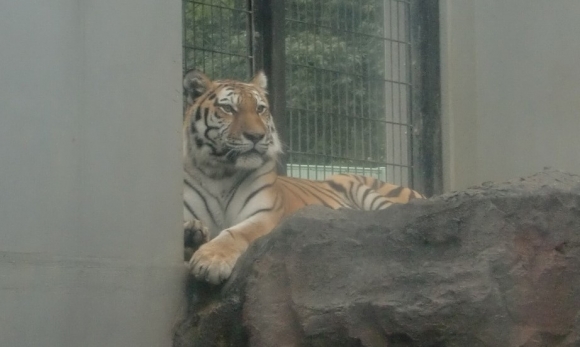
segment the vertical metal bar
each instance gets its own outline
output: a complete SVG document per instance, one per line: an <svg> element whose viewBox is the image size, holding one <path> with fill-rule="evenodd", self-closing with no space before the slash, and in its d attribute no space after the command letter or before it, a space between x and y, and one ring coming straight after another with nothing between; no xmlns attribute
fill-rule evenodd
<svg viewBox="0 0 580 347"><path fill-rule="evenodd" d="M415 169L413 160L413 130L414 132L413 123L413 69L413 53L412 46L413 48L412 27L412 4L407 2L406 19L407 24L406 27L406 40L408 43L406 47L407 53L407 59L408 63L406 71L406 81L410 84L406 86L407 94L407 110L408 114L407 121L408 125L406 138L408 143L407 150L407 160L409 167L407 174L408 178L408 185L414 186L414 182L413 180Z"/></svg>
<svg viewBox="0 0 580 347"><path fill-rule="evenodd" d="M323 115L323 125L322 130L324 142L323 143L327 145L327 147L329 143L328 138L328 127L330 123L329 120L329 110L325 108L326 104L324 101L328 100L328 94L327 94L329 86L329 80L327 83L328 76L328 72L324 72L322 76L323 76L322 81L324 88L322 93L322 97L323 103L321 110ZM326 178L326 168L328 151L325 147L322 151L324 155L324 160L323 162L324 166L323 178Z"/></svg>
<svg viewBox="0 0 580 347"><path fill-rule="evenodd" d="M234 12L232 11L234 10L227 10L226 15L226 20L227 18L226 25L227 31L225 35L228 39L227 50L229 52L235 52L232 41L230 38L233 37L232 32L232 24L231 17ZM229 67L236 66L232 64L233 57L231 54L226 57L227 58L227 62ZM222 11L226 11L225 9Z"/></svg>
<svg viewBox="0 0 580 347"><path fill-rule="evenodd" d="M351 154L351 158L354 159L361 157L358 153L359 149L357 138L357 118L352 118L352 131L349 131L351 134L354 147L353 153ZM351 41L351 47L353 47L354 53L355 55L359 53L358 43L355 39L355 35L354 31L355 27L355 11L351 9L351 27L348 33L348 35ZM350 116L356 116L357 112L356 107L356 94L350 89L347 90L350 92L351 98L351 105ZM352 67L353 79L353 85L356 85L357 80L356 71L356 64Z"/></svg>
<svg viewBox="0 0 580 347"><path fill-rule="evenodd" d="M330 101L330 105L331 107L329 111L330 112L329 116L330 142L326 142L330 144L330 153L331 157L336 155L334 136L335 131L336 131L335 127L334 120L336 116L336 109L335 105L336 105L335 95L333 92L332 80L336 81L336 77L335 73L329 73L329 77L331 77L331 81L329 81L330 89L329 87Z"/></svg>
<svg viewBox="0 0 580 347"><path fill-rule="evenodd" d="M412 71L413 99L413 138L412 142L413 148L413 186L428 196L442 192L441 137L440 97L439 42L439 6L438 1L419 2L413 0L411 8L413 22L411 35L413 46L413 61L414 67Z"/></svg>
<svg viewBox="0 0 580 347"><path fill-rule="evenodd" d="M364 137L365 128L365 124L368 120L365 120L366 116L364 112L364 105L363 98L364 94L357 98L360 104L360 141L359 139L361 150L361 157L367 161L368 156L365 149L364 143L365 135ZM364 91L364 74L357 83L360 90ZM368 165L363 165L363 174L367 174L365 170ZM361 68L364 72L364 68L362 68L362 64L364 64L364 61L361 61Z"/></svg>
<svg viewBox="0 0 580 347"><path fill-rule="evenodd" d="M366 85L366 94L367 112L369 113L368 130L368 152L371 158L376 161L378 159L374 152L373 145L373 141L383 141L376 136L376 128L372 125L376 124L376 115L373 111L371 104L371 80L369 72L370 68L370 62L367 62L367 65L365 77L367 82ZM381 178L377 172L377 178Z"/></svg>
<svg viewBox="0 0 580 347"><path fill-rule="evenodd" d="M187 28L188 22L186 16L186 1L182 0L182 58L183 72L186 72L188 70L187 59L187 50L186 46L187 42Z"/></svg>
<svg viewBox="0 0 580 347"><path fill-rule="evenodd" d="M294 163L292 152L295 148L294 137L294 133L293 129L295 128L294 119L294 115L295 111L293 105L294 107L294 100L295 96L290 97L290 103L287 99L287 109L286 113L287 119L286 121L287 125L287 141L286 145L288 146L287 156L288 163ZM294 67L289 64L286 67L288 73L286 75L286 85L292 85L294 76ZM292 169L289 175L293 176Z"/></svg>
<svg viewBox="0 0 580 347"><path fill-rule="evenodd" d="M255 21L256 29L260 34L262 44L261 59L262 64L256 66L262 66L269 79L269 92L271 112L274 118L280 136L283 143L285 143L288 137L286 123L285 66L285 0L270 1L268 0L254 0L255 10ZM281 165L278 168L280 174L286 175L286 156L281 156L280 161Z"/></svg>
<svg viewBox="0 0 580 347"><path fill-rule="evenodd" d="M187 9L187 4L186 0L182 0L182 30L183 28L182 35L182 76L184 76L186 71L190 70L188 63L188 50L187 46L188 42L187 28L189 23L187 19L186 13ZM184 89L183 105L183 117L185 117L185 111L187 107L187 99L185 95L185 91ZM192 3L192 11L194 6ZM196 34L193 31L192 34Z"/></svg>
<svg viewBox="0 0 580 347"><path fill-rule="evenodd" d="M222 74L223 74L225 70L228 75L231 75L232 71L232 70L231 66L228 66L227 70L225 69L224 58L224 54L219 54L220 69ZM227 52L227 50L224 43L225 43L223 30L220 30L219 39L220 42L219 47L219 51L222 52ZM219 15L219 19L220 23L223 23L223 19L222 17L223 13L223 9L219 8L215 9L218 11Z"/></svg>
<svg viewBox="0 0 580 347"><path fill-rule="evenodd" d="M311 136L311 153L313 153L313 160L315 171L315 179L320 179L319 175L320 155L317 149L317 142L319 141L318 124L320 120L319 106L318 104L320 100L319 96L322 86L320 79L321 68L322 66L317 62L315 62L313 68L313 73L317 82L316 87L313 91L312 96L313 106L312 104L311 118L313 122L312 129L313 133ZM316 10L316 1L313 1L311 6L310 13L311 31L313 34L313 42L315 55L316 54L320 53L321 49L319 42L320 29L317 23Z"/></svg>
<svg viewBox="0 0 580 347"><path fill-rule="evenodd" d="M368 77L365 76L365 65L368 58L364 54L361 60L360 73L361 74L359 87L363 94L360 94L358 99L360 103L360 114L362 118L360 120L360 135L361 155L364 160L368 160L369 156L368 153L368 149L365 145L365 131L367 128L368 118L364 111L365 110L364 105L365 107L364 97L367 92L364 87L364 79ZM359 15L358 20L361 25L363 22L363 8L362 1L359 0L358 7ZM373 172L369 170L370 164L363 162L363 168L362 173L367 176ZM359 33L365 33L363 25L359 29ZM357 42L361 42L358 39Z"/></svg>
<svg viewBox="0 0 580 347"><path fill-rule="evenodd" d="M255 29L256 21L256 16L255 9L254 0L247 0L246 7L249 12L246 17L247 23L247 33L249 59L248 59L250 74L253 75L257 72L258 68L256 65L256 60L257 50L256 43L254 39L256 35L256 27Z"/></svg>
<svg viewBox="0 0 580 347"><path fill-rule="evenodd" d="M211 49L210 54L209 52L210 59L209 59L211 63L210 63L212 71L211 75L214 79L216 76L214 60L214 52L213 50L214 48L210 42L207 43L208 47L207 48ZM211 25L215 21L214 14L214 10L213 6L206 5L209 9L211 21L210 23ZM203 48L206 48L206 42L203 42Z"/></svg>
<svg viewBox="0 0 580 347"><path fill-rule="evenodd" d="M411 8L411 19L413 22L411 36L411 58L414 66L411 77L412 85L412 106L411 121L413 125L413 130L411 143L412 149L412 163L413 167L411 181L413 186L416 190L420 190L423 194L427 194L422 172L423 171L420 134L422 131L422 119L421 110L422 106L421 95L422 82L419 57L421 56L421 50L419 46L421 38L421 33L418 27L421 22L420 5L413 1Z"/></svg>
<svg viewBox="0 0 580 347"><path fill-rule="evenodd" d="M251 46L253 58L252 72L254 73L259 70L264 68L264 55L265 57L264 49L264 36L265 17L264 11L265 10L261 9L263 0L248 0L251 5L252 11L251 25L253 34L251 38L252 44Z"/></svg>
<svg viewBox="0 0 580 347"><path fill-rule="evenodd" d="M227 51L224 46L224 41L223 32L221 29L218 36L219 44L217 51L223 52ZM224 68L225 66L223 62L224 55L223 54L219 54L219 65L221 68L220 74L224 74ZM220 8L216 8L218 15L216 15L220 23L223 23L222 14L222 9ZM229 75L230 73L230 68L229 66L226 72L225 70L225 73ZM213 50L216 47L212 47Z"/></svg>
<svg viewBox="0 0 580 347"><path fill-rule="evenodd" d="M392 122L396 121L395 98L394 96L396 84L393 82L395 80L394 75L395 72L394 67L393 46L394 44L392 40L389 41L390 67L390 72L391 82L389 82L391 86L391 98L390 102ZM393 165L395 156L395 142L394 138L395 128L393 124L388 127L390 127L391 139L390 138L391 146L391 165L392 179L394 184L395 174L394 174L396 167ZM393 26L393 11L392 0L389 0L389 12L390 38L394 40L393 33L394 33Z"/></svg>
<svg viewBox="0 0 580 347"><path fill-rule="evenodd" d="M405 64L401 58L401 43L404 39L401 34L401 27L400 23L401 19L400 12L400 8L403 4L398 2L396 3L397 31L397 38L399 42L396 44L397 48L397 59L398 63L397 80L399 82L398 89L398 106L399 122L402 123L403 119L402 96L401 91L403 87L401 73ZM398 184L403 184L402 174L403 176L403 169L402 165L408 164L403 162L403 157L402 153L403 147L403 136L402 132L403 127L400 125L396 127L398 127L399 147L398 151L399 153L399 164L402 166L399 166L399 179Z"/></svg>

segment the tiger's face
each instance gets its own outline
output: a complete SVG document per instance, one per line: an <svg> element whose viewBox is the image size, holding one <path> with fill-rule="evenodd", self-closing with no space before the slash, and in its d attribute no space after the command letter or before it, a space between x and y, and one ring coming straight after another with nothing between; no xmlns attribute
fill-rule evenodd
<svg viewBox="0 0 580 347"><path fill-rule="evenodd" d="M268 161L275 160L281 151L281 146L270 111L265 89L267 83L265 75L260 71L249 83L234 81L212 81L198 71L191 71L184 77L184 87L188 95L189 105L185 115L184 126L184 147L185 165L190 164L211 177L228 176L240 171L257 169Z"/></svg>

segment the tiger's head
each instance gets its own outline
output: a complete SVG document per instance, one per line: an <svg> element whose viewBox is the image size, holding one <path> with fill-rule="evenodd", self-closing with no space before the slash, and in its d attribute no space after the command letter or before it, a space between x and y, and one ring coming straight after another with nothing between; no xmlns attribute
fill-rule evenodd
<svg viewBox="0 0 580 347"><path fill-rule="evenodd" d="M270 111L266 93L267 79L263 72L259 72L250 82L246 83L240 81L228 80L213 81L199 71L192 70L185 75L183 84L187 97L188 104L184 120L184 147L185 165L192 165L210 177L230 176L236 172L257 169L269 161L276 161L281 150L281 144Z"/></svg>

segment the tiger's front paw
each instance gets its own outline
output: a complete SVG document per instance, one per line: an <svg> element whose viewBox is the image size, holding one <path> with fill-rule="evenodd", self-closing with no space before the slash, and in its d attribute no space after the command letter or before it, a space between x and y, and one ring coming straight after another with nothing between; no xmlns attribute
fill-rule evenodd
<svg viewBox="0 0 580 347"><path fill-rule="evenodd" d="M190 271L197 279L206 281L215 285L219 284L229 278L237 260L242 253L245 247L239 244L232 238L227 236L225 237L218 237L207 243L202 245L194 254L189 263Z"/></svg>
<svg viewBox="0 0 580 347"><path fill-rule="evenodd" d="M192 255L199 246L209 241L210 237L209 229L203 225L204 224L200 221L196 219L194 220L186 221L184 224L184 260L186 261L190 260Z"/></svg>

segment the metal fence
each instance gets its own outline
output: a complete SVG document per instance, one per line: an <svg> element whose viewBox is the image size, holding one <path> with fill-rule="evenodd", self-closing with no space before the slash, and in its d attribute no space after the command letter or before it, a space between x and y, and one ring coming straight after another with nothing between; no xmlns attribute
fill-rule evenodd
<svg viewBox="0 0 580 347"><path fill-rule="evenodd" d="M223 78L247 80L254 70L254 63L252 46L254 13L246 0L183 0L183 62L185 71L194 68L204 72L213 79Z"/></svg>
<svg viewBox="0 0 580 347"><path fill-rule="evenodd" d="M251 0L184 0L184 69L196 68L204 71L213 78L234 78L247 79L257 68L265 68L270 80L270 95L278 127L282 134L286 153L284 171L291 176L320 179L339 172L349 172L372 176L394 183L415 187L429 194L440 190L438 75L438 1L400 0L287 0L283 1Z"/></svg>

